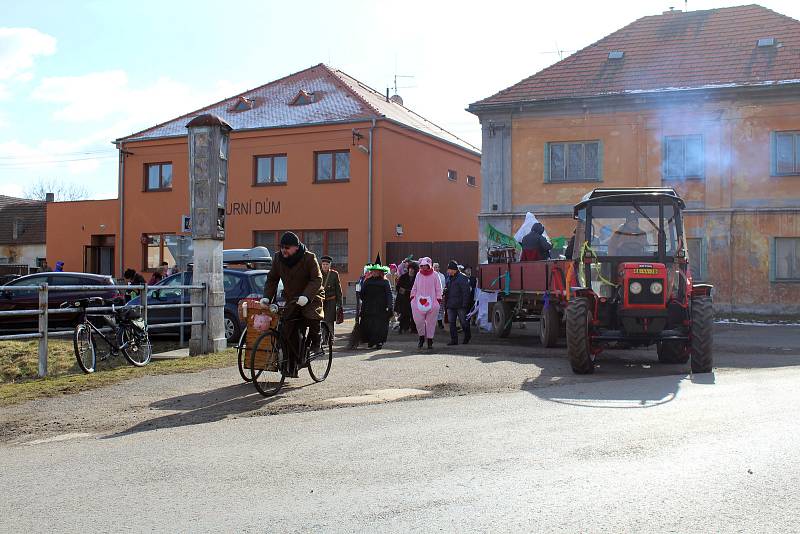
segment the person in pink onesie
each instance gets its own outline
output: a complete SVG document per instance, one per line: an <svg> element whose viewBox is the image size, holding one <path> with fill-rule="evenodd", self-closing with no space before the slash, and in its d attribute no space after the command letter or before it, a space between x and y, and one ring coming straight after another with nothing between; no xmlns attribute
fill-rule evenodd
<svg viewBox="0 0 800 534"><path fill-rule="evenodd" d="M428 349L432 349L438 314L442 299L443 293L441 282L432 267L432 260L428 256L419 260L420 270L416 278L410 294L412 313L419 336L419 348L422 348L427 337Z"/></svg>

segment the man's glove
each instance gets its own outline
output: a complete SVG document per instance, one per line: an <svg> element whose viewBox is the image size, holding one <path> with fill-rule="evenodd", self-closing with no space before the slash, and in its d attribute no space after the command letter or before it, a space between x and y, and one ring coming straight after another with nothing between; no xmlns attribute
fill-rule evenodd
<svg viewBox="0 0 800 534"><path fill-rule="evenodd" d="M304 307L309 301L308 297L304 296L300 296L297 300L297 304L302 307Z"/></svg>
<svg viewBox="0 0 800 534"><path fill-rule="evenodd" d="M262 306L266 307L270 305L270 299L265 297L259 300L259 304Z"/></svg>

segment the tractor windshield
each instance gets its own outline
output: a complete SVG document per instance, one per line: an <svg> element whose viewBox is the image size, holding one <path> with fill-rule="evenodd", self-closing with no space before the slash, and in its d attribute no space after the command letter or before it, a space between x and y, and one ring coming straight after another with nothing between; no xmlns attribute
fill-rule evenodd
<svg viewBox="0 0 800 534"><path fill-rule="evenodd" d="M615 258L621 257L632 258L640 258L653 261L659 258L659 245L663 244L665 255L673 258L678 245L677 212L672 204L664 204L663 217L658 203L643 203L607 204L599 204L592 206L589 224L589 247L600 260L604 257Z"/></svg>

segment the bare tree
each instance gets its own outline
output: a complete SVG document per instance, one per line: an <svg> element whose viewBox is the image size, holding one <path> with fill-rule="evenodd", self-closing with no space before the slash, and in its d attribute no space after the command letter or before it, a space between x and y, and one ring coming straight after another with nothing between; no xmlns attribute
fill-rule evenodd
<svg viewBox="0 0 800 534"><path fill-rule="evenodd" d="M40 178L24 189L24 198L39 200L46 200L47 193L53 193L55 201L70 201L88 199L88 190L84 187L75 183L52 179L44 179Z"/></svg>

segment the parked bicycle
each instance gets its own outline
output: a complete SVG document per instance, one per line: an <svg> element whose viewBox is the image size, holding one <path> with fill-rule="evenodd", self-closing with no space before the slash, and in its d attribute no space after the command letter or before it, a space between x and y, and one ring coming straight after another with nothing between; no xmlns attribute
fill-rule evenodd
<svg viewBox="0 0 800 534"><path fill-rule="evenodd" d="M94 373L97 367L97 362L116 356L121 353L130 364L139 367L145 366L151 361L152 347L146 325L138 307L117 307L112 304L111 314L87 313L87 307L104 307L107 303L100 297L91 297L63 303L61 308L79 308L79 322L75 329L73 336L74 350L79 367L86 373ZM98 356L96 341L99 338L109 346L109 353ZM111 335L107 336L103 331L106 326L112 329Z"/></svg>
<svg viewBox="0 0 800 534"><path fill-rule="evenodd" d="M295 325L304 319L296 313L297 308L292 301L283 306L271 305L271 312L279 317L276 325L260 335L251 348L249 374L240 368L243 378L250 378L259 392L266 397L275 395L280 391L291 368L292 358L297 362L297 369L307 368L312 379L316 382L324 381L330 372L333 355L333 337L326 324L322 321L320 326L321 340L320 351L313 355L310 350L311 340L307 338L306 328L299 328ZM259 358L259 352L266 353L266 365L257 365Z"/></svg>

